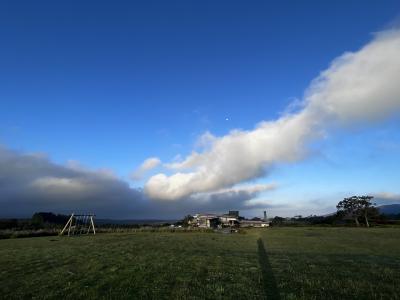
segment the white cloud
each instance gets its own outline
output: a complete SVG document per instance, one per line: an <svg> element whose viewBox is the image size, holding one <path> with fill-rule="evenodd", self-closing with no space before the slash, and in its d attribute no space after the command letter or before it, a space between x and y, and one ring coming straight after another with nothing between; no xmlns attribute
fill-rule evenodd
<svg viewBox="0 0 400 300"><path fill-rule="evenodd" d="M275 184L264 184L242 185L227 189L222 189L212 193L197 194L177 202L163 201L151 201L143 193L141 189L130 188L128 183L102 170L96 170L85 168L77 161L69 161L66 166L54 163L46 156L38 156L21 153L10 150L0 145L0 217L27 217L38 211L51 211L56 213L87 212L92 212L101 218L123 218L127 219L136 218L142 219L151 218L179 218L187 214L209 211L224 212L230 209L240 210L251 209L261 209L257 204L250 207L243 204L264 192L275 188ZM262 204L262 209L269 205Z"/></svg>
<svg viewBox="0 0 400 300"><path fill-rule="evenodd" d="M132 171L131 178L133 180L140 180L144 175L147 172L161 164L161 162L159 158L155 157L153 157L146 159L133 173Z"/></svg>
<svg viewBox="0 0 400 300"><path fill-rule="evenodd" d="M292 114L286 114L277 120L260 122L253 130L234 130L222 137L215 137L209 133L200 138L200 144L208 144L202 152L194 151L182 161L168 165L177 172L171 175L160 173L150 178L145 186L145 192L152 198L168 200L177 200L194 194L210 192L231 186L264 175L267 170L277 162L294 162L304 158L307 153L307 146L311 141L322 138L331 127L378 120L400 109L400 30L392 30L380 33L368 44L358 51L346 53L334 60L328 69L322 72L307 89L302 102L302 109Z"/></svg>
<svg viewBox="0 0 400 300"><path fill-rule="evenodd" d="M381 192L379 193L373 194L375 198L375 199L383 201L392 202L399 202L400 200L400 194L393 193L389 192Z"/></svg>
<svg viewBox="0 0 400 300"><path fill-rule="evenodd" d="M51 211L60 213L83 212L93 212L101 216L114 217L130 217L134 214L146 213L151 212L151 207L146 206L147 201L140 189L134 189L129 187L128 183L116 177L108 170L94 170L85 168L77 162L69 162L66 166L54 163L45 155L39 155L25 154L10 150L0 145L0 217L10 217L15 216L26 217L37 211Z"/></svg>
<svg viewBox="0 0 400 300"><path fill-rule="evenodd" d="M65 193L65 191L72 192L81 192L86 189L86 185L80 179L76 178L71 178L49 177L42 177L34 180L31 184L32 187L39 188L50 192L54 191L60 193Z"/></svg>
<svg viewBox="0 0 400 300"><path fill-rule="evenodd" d="M365 121L374 120L384 117L391 111L400 109L400 87L398 83L400 76L400 30L393 30L378 34L374 40L357 52L347 53L334 60L329 68L313 81L306 93L307 106L305 110L319 112L343 122Z"/></svg>
<svg viewBox="0 0 400 300"><path fill-rule="evenodd" d="M220 198L239 198L246 199L246 201L249 201L263 192L273 190L276 188L276 184L256 184L252 185L246 184L248 185L241 185L230 188L221 189L219 190L207 193L199 193L192 196L190 200L210 201L211 199Z"/></svg>

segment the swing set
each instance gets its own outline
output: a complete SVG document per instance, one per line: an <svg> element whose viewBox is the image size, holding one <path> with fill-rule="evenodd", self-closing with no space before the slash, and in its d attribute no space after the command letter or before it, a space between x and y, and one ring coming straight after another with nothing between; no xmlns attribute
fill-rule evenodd
<svg viewBox="0 0 400 300"><path fill-rule="evenodd" d="M92 229L93 234L97 234L96 233L94 222L94 219L95 215L93 214L76 214L72 213L69 219L59 235L64 235L66 232L68 236L75 235L89 234Z"/></svg>

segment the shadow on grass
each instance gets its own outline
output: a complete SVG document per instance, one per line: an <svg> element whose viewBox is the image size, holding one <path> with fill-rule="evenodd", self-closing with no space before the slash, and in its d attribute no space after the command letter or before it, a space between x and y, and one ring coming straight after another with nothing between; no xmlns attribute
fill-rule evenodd
<svg viewBox="0 0 400 300"><path fill-rule="evenodd" d="M280 296L278 288L274 274L270 263L268 257L264 244L261 238L257 239L258 249L259 261L262 272L263 280L263 285L265 294L267 297L267 299L280 299Z"/></svg>

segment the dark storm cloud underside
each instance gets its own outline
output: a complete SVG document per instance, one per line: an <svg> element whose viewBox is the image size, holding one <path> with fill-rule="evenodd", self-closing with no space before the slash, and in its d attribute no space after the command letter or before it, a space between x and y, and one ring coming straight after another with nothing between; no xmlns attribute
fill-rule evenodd
<svg viewBox="0 0 400 300"><path fill-rule="evenodd" d="M209 195L205 198L200 198L189 197L175 202L149 200L140 189L131 188L126 182L114 177L99 172L67 167L53 163L45 156L21 154L0 146L0 217L23 217L28 216L37 211L51 211L59 213L84 212L93 212L102 217L123 218L176 218L188 213L203 212L222 212L228 209L250 209L265 208L265 206L245 206L244 202L257 196L258 192L240 191L228 191ZM38 186L35 182L48 179L63 180L79 183L80 189L71 188L67 185L59 188L53 186L45 187Z"/></svg>

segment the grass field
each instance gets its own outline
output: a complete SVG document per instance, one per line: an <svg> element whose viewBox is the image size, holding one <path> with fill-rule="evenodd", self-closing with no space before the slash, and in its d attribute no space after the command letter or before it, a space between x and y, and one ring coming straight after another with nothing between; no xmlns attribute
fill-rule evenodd
<svg viewBox="0 0 400 300"><path fill-rule="evenodd" d="M83 299L267 299L400 299L400 228L315 228L273 228L248 231L244 234L144 232L125 234L107 234L77 237L46 237L0 240L0 298L9 299L31 298L40 299Z"/></svg>

